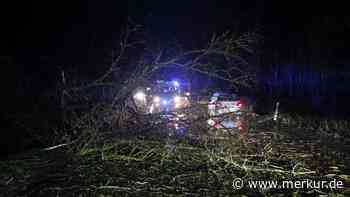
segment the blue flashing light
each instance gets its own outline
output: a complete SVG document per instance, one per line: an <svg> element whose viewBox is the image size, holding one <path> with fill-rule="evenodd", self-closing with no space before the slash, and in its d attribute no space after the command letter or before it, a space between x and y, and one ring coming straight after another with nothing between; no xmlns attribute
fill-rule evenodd
<svg viewBox="0 0 350 197"><path fill-rule="evenodd" d="M178 81L173 81L173 84L175 87L179 87L180 85Z"/></svg>

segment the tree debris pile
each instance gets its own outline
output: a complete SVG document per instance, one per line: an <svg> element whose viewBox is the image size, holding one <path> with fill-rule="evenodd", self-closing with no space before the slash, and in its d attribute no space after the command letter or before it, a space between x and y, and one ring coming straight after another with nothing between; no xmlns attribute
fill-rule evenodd
<svg viewBox="0 0 350 197"><path fill-rule="evenodd" d="M203 196L238 195L260 195L267 196L281 194L298 196L335 194L346 197L349 193L346 187L350 184L348 164L350 157L346 152L342 152L342 156L333 153L338 150L333 146L324 144L326 139L318 136L304 136L303 139L313 138L319 141L314 140L307 143L300 141L300 135L295 135L294 124L290 124L288 132L278 131L267 127L259 132L250 132L243 138L238 135L197 140L186 137L181 138L164 135L156 131L144 135L140 134L136 136L122 135L115 138L108 136L99 136L100 142L79 148L77 152L72 152L70 146L50 151L32 153L13 160L1 162L1 188L3 194L7 196L112 196L120 195L125 196L138 196L142 195L159 196L173 196L180 195ZM344 189L334 190L305 188L301 189L275 189L271 188L259 189L251 189L246 186L238 190L232 187L234 178L241 178L246 182L250 180L302 180L306 179L317 180L331 180L336 179L342 181L345 185ZM285 117L292 122L301 120ZM288 123L283 123L284 130L288 128Z"/></svg>

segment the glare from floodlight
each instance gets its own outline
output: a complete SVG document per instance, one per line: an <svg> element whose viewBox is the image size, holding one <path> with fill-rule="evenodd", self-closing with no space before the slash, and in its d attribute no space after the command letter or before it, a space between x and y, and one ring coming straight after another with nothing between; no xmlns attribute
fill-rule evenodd
<svg viewBox="0 0 350 197"><path fill-rule="evenodd" d="M155 96L153 100L155 103L159 103L161 99L160 98L159 96Z"/></svg>
<svg viewBox="0 0 350 197"><path fill-rule="evenodd" d="M177 103L179 103L181 99L179 96L175 96L174 98L174 102Z"/></svg>
<svg viewBox="0 0 350 197"><path fill-rule="evenodd" d="M147 97L146 96L144 92L138 91L140 92L138 92L134 95L135 99L142 101L143 100Z"/></svg>

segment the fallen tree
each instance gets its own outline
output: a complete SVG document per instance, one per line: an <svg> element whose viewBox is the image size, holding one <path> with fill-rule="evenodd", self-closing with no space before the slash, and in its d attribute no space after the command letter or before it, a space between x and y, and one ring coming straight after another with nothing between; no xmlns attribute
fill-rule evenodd
<svg viewBox="0 0 350 197"><path fill-rule="evenodd" d="M77 136L68 138L71 139L81 136L83 130L89 133L96 133L104 131L121 131L142 130L154 128L154 120L159 120L161 114L150 114L146 115L139 112L132 97L133 92L137 87L144 86L154 79L160 70L172 66L178 67L192 72L196 72L224 81L233 88L244 87L253 87L255 80L255 67L249 64L248 57L254 55L254 47L258 41L258 36L253 33L248 33L238 34L230 32L225 32L219 35L214 34L208 42L201 47L187 50L178 46L165 47L155 50L149 48L147 42L137 37L141 31L140 26L128 26L122 34L119 45L119 49L114 54L112 63L106 71L98 78L79 85L72 84L62 70L62 95L61 100L64 122L66 124L70 134L74 133ZM107 88L109 90L109 94L106 99L94 99L95 93ZM194 125L197 120L206 121L206 113L201 109L201 117L197 117L196 120L184 121L183 124ZM191 109L187 109L183 112L192 113L201 108L198 105L192 105ZM77 103L80 106L84 106L82 111L73 106ZM158 128L163 128L159 125L167 125L165 121L155 126Z"/></svg>

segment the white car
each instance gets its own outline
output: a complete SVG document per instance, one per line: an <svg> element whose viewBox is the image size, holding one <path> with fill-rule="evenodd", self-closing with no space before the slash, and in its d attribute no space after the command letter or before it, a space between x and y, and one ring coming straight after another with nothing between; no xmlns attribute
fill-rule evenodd
<svg viewBox="0 0 350 197"><path fill-rule="evenodd" d="M210 116L217 116L222 114L231 113L239 113L245 108L244 103L237 95L233 94L232 94L215 93L211 98L208 104L208 112Z"/></svg>
<svg viewBox="0 0 350 197"><path fill-rule="evenodd" d="M218 128L222 128L229 129L236 128L241 129L242 125L242 116L241 118L242 111L246 109L245 102L241 99L235 94L215 93L211 98L209 101L208 106L208 111L210 119L208 120L208 124L213 127Z"/></svg>

